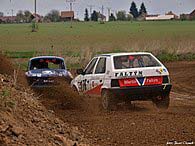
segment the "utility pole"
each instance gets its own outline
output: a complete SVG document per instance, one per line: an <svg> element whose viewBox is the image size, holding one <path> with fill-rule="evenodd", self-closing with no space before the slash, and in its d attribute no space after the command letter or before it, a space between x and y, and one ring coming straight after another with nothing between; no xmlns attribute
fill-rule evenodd
<svg viewBox="0 0 195 146"><path fill-rule="evenodd" d="M101 8L102 14L103 16L104 14L104 8L103 4Z"/></svg>
<svg viewBox="0 0 195 146"><path fill-rule="evenodd" d="M37 8L36 4L37 6L37 4L36 0L34 0L34 9L35 17L36 19Z"/></svg>
<svg viewBox="0 0 195 146"><path fill-rule="evenodd" d="M12 16L12 20L11 20L13 24L13 9L11 9L12 13L11 12Z"/></svg>
<svg viewBox="0 0 195 146"><path fill-rule="evenodd" d="M96 7L93 5L88 5L88 6L90 9L90 22L91 20L92 11L93 7Z"/></svg>
<svg viewBox="0 0 195 146"><path fill-rule="evenodd" d="M12 6L11 11L11 23L13 23L13 10L14 12L12 5L11 8ZM12 2L12 1L13 0L10 0L10 6Z"/></svg>
<svg viewBox="0 0 195 146"><path fill-rule="evenodd" d="M109 18L111 14L111 8L109 7L107 7L108 13L108 20L109 22Z"/></svg>
<svg viewBox="0 0 195 146"><path fill-rule="evenodd" d="M36 22L37 24L36 20L37 22L36 16L37 18L37 2L38 1L34 0L34 17L32 21L32 32L36 32L37 30L37 25Z"/></svg>
<svg viewBox="0 0 195 146"><path fill-rule="evenodd" d="M100 6L101 12L101 20L103 21L104 9L104 8L103 4L101 8Z"/></svg>
<svg viewBox="0 0 195 146"><path fill-rule="evenodd" d="M70 2L70 11L72 11L72 2Z"/></svg>
<svg viewBox="0 0 195 146"><path fill-rule="evenodd" d="M66 0L67 3L70 3L70 12L72 12L72 10L74 14L73 8L73 3L77 0ZM72 27L73 15L71 18L71 26L69 27L73 28Z"/></svg>

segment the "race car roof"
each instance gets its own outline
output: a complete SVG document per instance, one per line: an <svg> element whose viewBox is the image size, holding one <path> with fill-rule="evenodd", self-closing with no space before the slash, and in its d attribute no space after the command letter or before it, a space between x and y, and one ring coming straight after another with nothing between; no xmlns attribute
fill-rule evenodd
<svg viewBox="0 0 195 146"><path fill-rule="evenodd" d="M47 59L45 58L52 59L53 58L63 60L64 62L64 58L55 56L38 56L36 57L30 58L30 62L31 61L35 59Z"/></svg>
<svg viewBox="0 0 195 146"><path fill-rule="evenodd" d="M142 55L140 54L144 55L142 54L147 54L151 55L151 53L147 52L127 52L125 53L116 53L102 54L97 56L97 57L104 56L109 57L114 56L127 55Z"/></svg>

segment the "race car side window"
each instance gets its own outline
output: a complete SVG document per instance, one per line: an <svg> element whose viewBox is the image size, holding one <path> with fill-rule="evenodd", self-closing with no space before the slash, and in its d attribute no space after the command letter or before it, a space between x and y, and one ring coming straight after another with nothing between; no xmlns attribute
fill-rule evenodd
<svg viewBox="0 0 195 146"><path fill-rule="evenodd" d="M97 65L95 72L95 74L101 74L105 73L106 69L106 58L100 58Z"/></svg>
<svg viewBox="0 0 195 146"><path fill-rule="evenodd" d="M85 70L85 74L92 74L96 63L98 58L94 58L90 63Z"/></svg>

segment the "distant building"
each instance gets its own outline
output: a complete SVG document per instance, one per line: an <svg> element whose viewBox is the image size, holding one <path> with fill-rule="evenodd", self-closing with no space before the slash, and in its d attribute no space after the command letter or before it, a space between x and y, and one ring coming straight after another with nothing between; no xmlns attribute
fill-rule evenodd
<svg viewBox="0 0 195 146"><path fill-rule="evenodd" d="M194 10L189 14L181 14L180 17L181 20L195 20L195 10Z"/></svg>
<svg viewBox="0 0 195 146"><path fill-rule="evenodd" d="M174 15L147 15L145 19L145 20L149 21L150 20L173 20L174 19Z"/></svg>
<svg viewBox="0 0 195 146"><path fill-rule="evenodd" d="M190 18L191 20L195 20L195 10L193 10L190 14Z"/></svg>
<svg viewBox="0 0 195 146"><path fill-rule="evenodd" d="M178 16L171 11L170 11L164 15L157 14L153 15L146 15L145 20L178 20L179 18L179 16Z"/></svg>
<svg viewBox="0 0 195 146"><path fill-rule="evenodd" d="M17 17L15 16L3 16L1 17L0 18L0 23L16 23L17 21Z"/></svg>
<svg viewBox="0 0 195 146"><path fill-rule="evenodd" d="M171 11L170 11L164 15L169 15L174 16L174 19L177 20L179 19L179 16L175 14Z"/></svg>
<svg viewBox="0 0 195 146"><path fill-rule="evenodd" d="M158 14L154 14L150 15L146 15L146 17L158 17L160 15Z"/></svg>
<svg viewBox="0 0 195 146"><path fill-rule="evenodd" d="M106 21L106 16L100 13L98 13L98 21Z"/></svg>
<svg viewBox="0 0 195 146"><path fill-rule="evenodd" d="M181 20L190 20L190 14L181 14L180 17Z"/></svg>
<svg viewBox="0 0 195 146"><path fill-rule="evenodd" d="M66 21L70 21L71 19L74 20L74 11L62 11L61 14L60 18L61 16L61 20Z"/></svg>

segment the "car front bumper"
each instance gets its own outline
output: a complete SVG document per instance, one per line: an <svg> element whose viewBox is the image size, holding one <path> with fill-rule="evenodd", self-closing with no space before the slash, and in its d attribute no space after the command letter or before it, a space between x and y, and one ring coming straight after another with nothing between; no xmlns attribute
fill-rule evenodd
<svg viewBox="0 0 195 146"><path fill-rule="evenodd" d="M71 79L70 77L40 77L42 78L34 77L27 77L27 82L28 80L29 86L31 86L33 88L42 88L51 87L59 85L59 84L65 82L63 83L67 82L65 83L70 83Z"/></svg>
<svg viewBox="0 0 195 146"><path fill-rule="evenodd" d="M111 88L110 90L112 94L120 98L125 97L130 99L131 100L147 100L152 99L159 96L168 96L171 90L172 86L171 84L168 84L164 85L160 85L146 86L132 87L116 88Z"/></svg>

